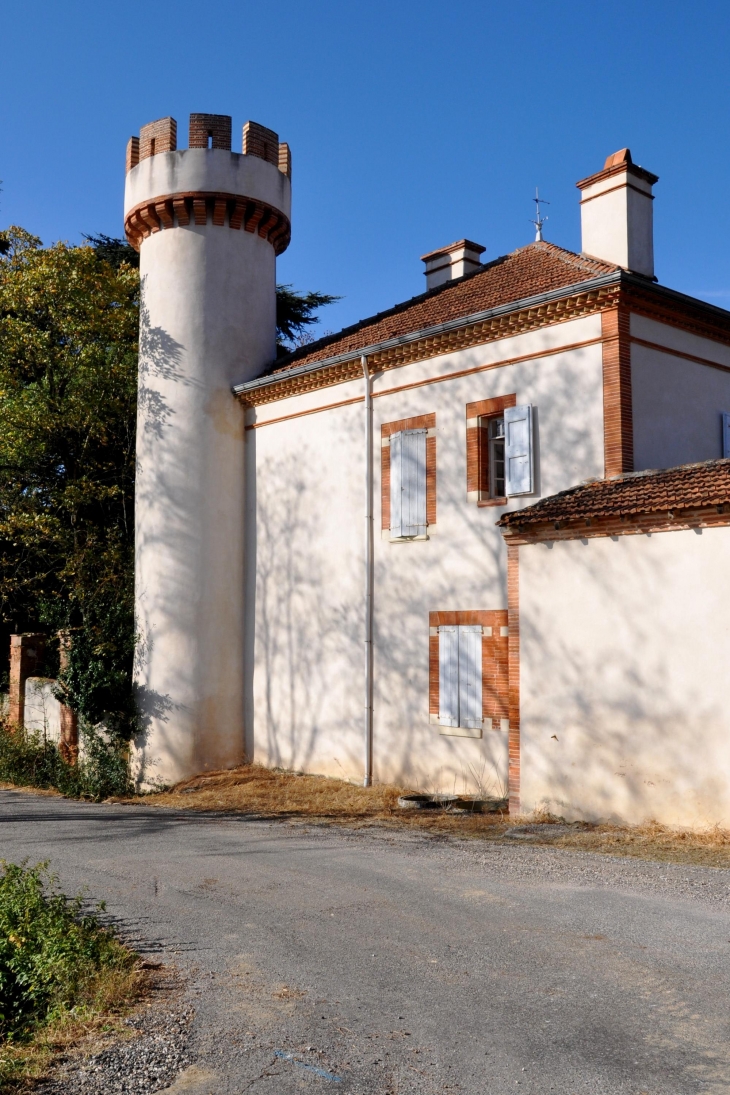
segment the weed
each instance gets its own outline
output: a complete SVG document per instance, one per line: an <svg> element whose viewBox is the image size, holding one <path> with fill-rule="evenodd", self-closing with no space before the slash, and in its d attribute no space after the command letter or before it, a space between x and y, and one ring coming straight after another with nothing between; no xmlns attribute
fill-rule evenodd
<svg viewBox="0 0 730 1095"><path fill-rule="evenodd" d="M108 742L98 729L82 724L83 755L75 767L64 760L55 744L46 740L42 734L25 731L0 720L0 781L22 786L57 790L68 797L89 799L99 801L110 796L128 793L131 787L128 774L127 758L122 748L114 742Z"/></svg>
<svg viewBox="0 0 730 1095"><path fill-rule="evenodd" d="M136 988L135 955L126 948L99 922L98 915L85 911L82 895L70 899L60 892L45 863L32 867L2 862L0 872L0 1089L29 1072L29 1061L36 1070L47 1062L51 1047L47 1035L52 1030L57 1036L66 1027L87 1023L132 997Z"/></svg>

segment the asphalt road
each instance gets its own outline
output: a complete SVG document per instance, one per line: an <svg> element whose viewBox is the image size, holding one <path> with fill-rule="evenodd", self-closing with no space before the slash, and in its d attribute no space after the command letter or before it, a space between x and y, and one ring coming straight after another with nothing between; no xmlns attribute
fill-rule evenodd
<svg viewBox="0 0 730 1095"><path fill-rule="evenodd" d="M117 806L94 806L0 790L0 855L12 861L49 859L67 893L85 886L144 949L183 971L187 1004L195 1008L189 1047L194 1062L165 1091L190 1095L281 1095L316 1090L373 1095L499 1095L514 1092L608 1095L730 1093L730 872L621 859L528 846L485 845L381 830L346 830Z"/></svg>

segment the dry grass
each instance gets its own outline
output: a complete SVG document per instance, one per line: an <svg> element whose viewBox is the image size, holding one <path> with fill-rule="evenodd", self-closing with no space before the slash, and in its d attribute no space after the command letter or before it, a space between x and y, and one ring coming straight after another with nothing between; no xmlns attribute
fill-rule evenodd
<svg viewBox="0 0 730 1095"><path fill-rule="evenodd" d="M730 868L730 831L714 827L702 830L688 830L674 829L652 821L648 821L641 825L627 827L606 824L587 827L561 837L551 842L558 846L618 855L638 857L660 861L726 868Z"/></svg>
<svg viewBox="0 0 730 1095"><path fill-rule="evenodd" d="M342 780L248 765L236 769L202 775L178 784L169 791L116 801L198 811L225 812L270 819L306 820L357 827L374 825L509 843L508 830L529 824L531 830L529 842L592 852L719 867L730 867L730 832L715 828L702 831L681 831L651 822L638 826L575 824L566 829L560 818L541 816L510 818L503 814L451 814L446 811L404 811L397 806L397 798L407 790L387 784L366 788Z"/></svg>
<svg viewBox="0 0 730 1095"><path fill-rule="evenodd" d="M137 963L128 969L105 969L86 986L84 997L72 1010L40 1028L27 1040L0 1043L0 1087L3 1092L21 1092L33 1090L37 1080L48 1076L53 1065L72 1056L97 1053L113 1041L133 1036L134 1032L123 1023L123 1018L155 991L159 975L146 970L145 963Z"/></svg>

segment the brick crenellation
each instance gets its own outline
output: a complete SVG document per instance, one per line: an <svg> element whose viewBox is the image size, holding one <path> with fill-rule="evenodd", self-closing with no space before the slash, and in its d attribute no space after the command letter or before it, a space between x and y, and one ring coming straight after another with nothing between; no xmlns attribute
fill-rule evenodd
<svg viewBox="0 0 730 1095"><path fill-rule="evenodd" d="M156 154L166 152L175 151L177 147L177 124L175 119L171 117L165 117L147 124L140 129L138 152L140 161Z"/></svg>
<svg viewBox="0 0 730 1095"><path fill-rule="evenodd" d="M196 113L189 115L189 148L209 148L230 151L232 135L232 116Z"/></svg>
<svg viewBox="0 0 730 1095"><path fill-rule="evenodd" d="M149 123L141 128L139 137L134 136L129 139L126 152L126 172L130 171L143 160L159 153L177 151L177 123L173 117L165 117ZM253 121L247 121L243 128L242 153L262 159L277 167L281 173L291 179L291 153L288 143L279 142L278 133ZM190 149L209 149L231 151L232 133L232 118L226 115L194 113L189 116L189 137L188 144Z"/></svg>

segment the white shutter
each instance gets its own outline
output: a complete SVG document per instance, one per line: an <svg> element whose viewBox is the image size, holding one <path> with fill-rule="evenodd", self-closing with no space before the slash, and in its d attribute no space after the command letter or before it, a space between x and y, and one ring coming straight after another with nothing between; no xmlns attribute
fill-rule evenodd
<svg viewBox="0 0 730 1095"><path fill-rule="evenodd" d="M402 443L403 435L401 431L390 436L390 528L391 536L401 536L402 514Z"/></svg>
<svg viewBox="0 0 730 1095"><path fill-rule="evenodd" d="M459 629L459 725L465 728L480 729L482 725L482 627L461 625Z"/></svg>
<svg viewBox="0 0 730 1095"><path fill-rule="evenodd" d="M426 429L400 431L390 436L391 485L391 513L390 528L392 536L411 537L426 535Z"/></svg>
<svg viewBox="0 0 730 1095"><path fill-rule="evenodd" d="M459 628L455 626L443 626L438 628L439 642L439 723L444 726L459 727Z"/></svg>
<svg viewBox="0 0 730 1095"><path fill-rule="evenodd" d="M721 414L722 422L722 454L723 458L730 457L730 414L726 413Z"/></svg>
<svg viewBox="0 0 730 1095"><path fill-rule="evenodd" d="M504 409L505 443L505 488L507 496L533 493L532 406L524 405Z"/></svg>

